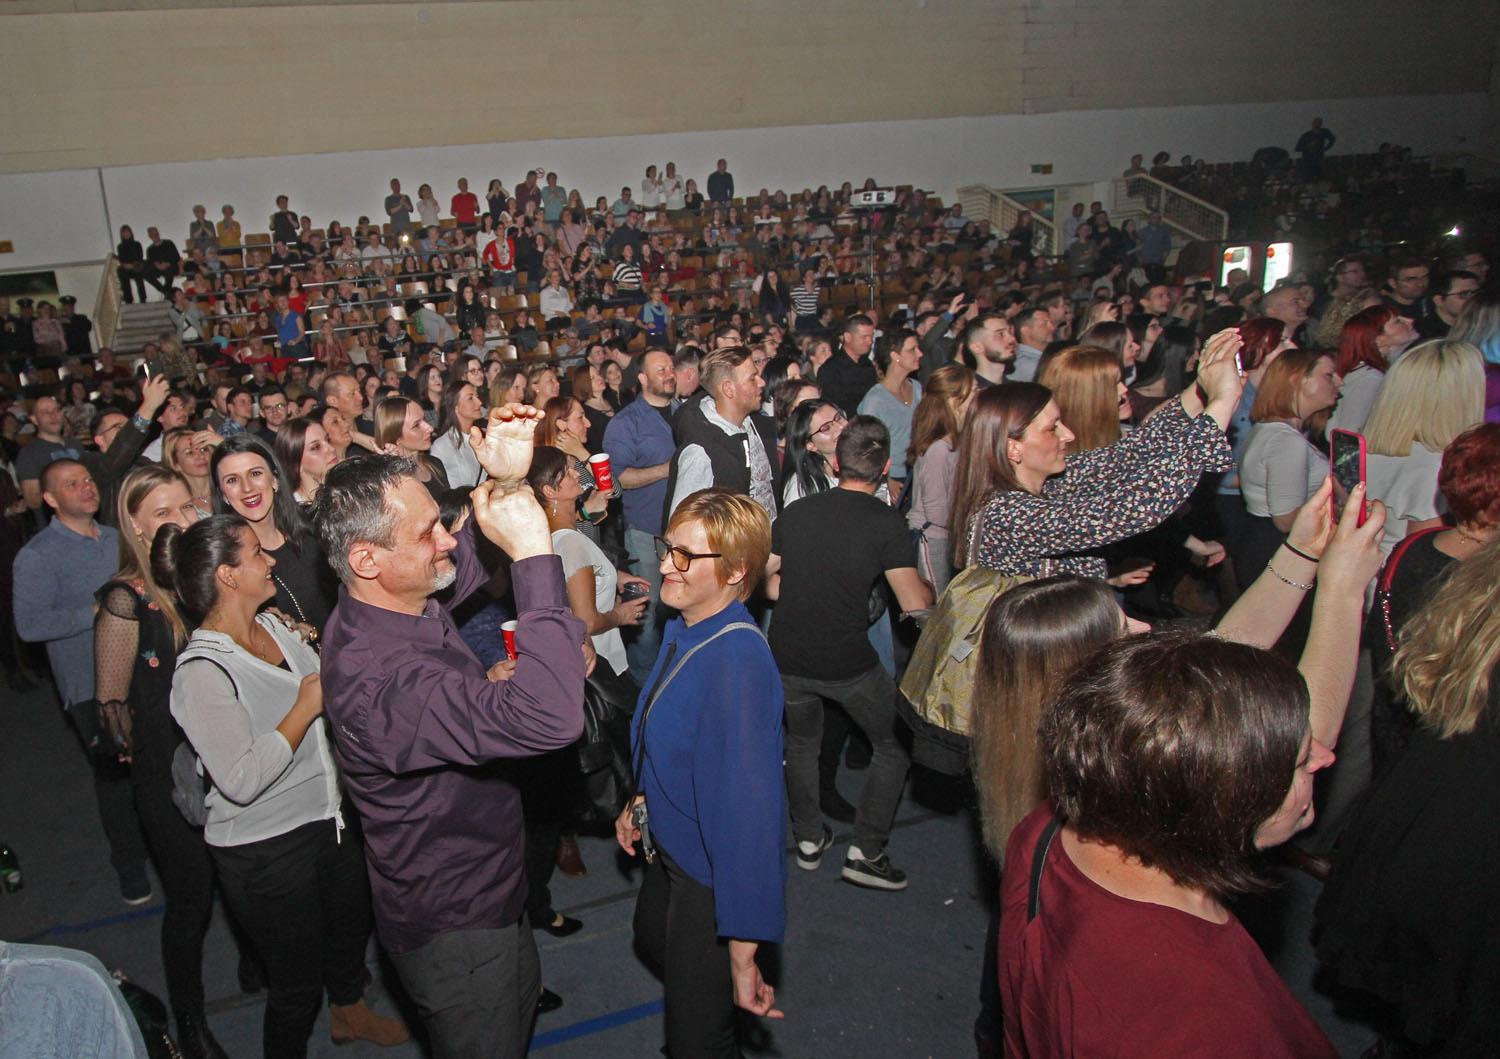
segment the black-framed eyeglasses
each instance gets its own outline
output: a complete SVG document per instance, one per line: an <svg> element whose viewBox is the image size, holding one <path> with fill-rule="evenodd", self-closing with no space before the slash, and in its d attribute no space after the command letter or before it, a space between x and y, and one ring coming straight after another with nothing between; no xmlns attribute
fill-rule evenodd
<svg viewBox="0 0 1500 1059"><path fill-rule="evenodd" d="M822 425L814 429L813 433L820 436L825 435L837 424L843 423L847 422L847 416L840 411L835 413L834 417L829 420Z"/></svg>
<svg viewBox="0 0 1500 1059"><path fill-rule="evenodd" d="M660 536L653 537L658 563L670 554L674 568L679 572L683 573L687 572L692 562L697 559L714 558L722 557L722 553L694 553L678 546L673 545Z"/></svg>

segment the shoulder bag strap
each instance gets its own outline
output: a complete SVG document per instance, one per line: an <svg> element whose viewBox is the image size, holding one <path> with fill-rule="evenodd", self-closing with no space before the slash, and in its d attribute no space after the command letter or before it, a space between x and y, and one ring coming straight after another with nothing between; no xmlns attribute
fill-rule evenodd
<svg viewBox="0 0 1500 1059"><path fill-rule="evenodd" d="M650 712L663 690L697 652L725 634L740 629L747 629L761 636L758 626L744 622L732 622L690 649L673 665L677 644L676 640L668 647L668 654L657 682L648 694L636 732L636 751L632 772L633 790L639 794L645 755L645 731Z"/></svg>
<svg viewBox="0 0 1500 1059"><path fill-rule="evenodd" d="M1396 650L1396 638L1391 616L1391 591L1399 564L1405 553L1414 542L1447 527L1431 527L1405 538L1396 545L1383 568L1377 583L1377 597L1382 616L1385 634L1388 647L1393 654Z"/></svg>
<svg viewBox="0 0 1500 1059"><path fill-rule="evenodd" d="M1061 817L1054 817L1039 835L1034 849L1029 881L1027 916L1027 922L1033 921L1040 912L1040 886L1046 859L1052 843L1061 827L1063 822Z"/></svg>

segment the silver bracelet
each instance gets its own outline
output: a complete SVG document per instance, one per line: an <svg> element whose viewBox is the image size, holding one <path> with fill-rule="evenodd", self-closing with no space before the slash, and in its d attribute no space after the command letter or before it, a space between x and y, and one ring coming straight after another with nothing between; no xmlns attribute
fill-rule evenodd
<svg viewBox="0 0 1500 1059"><path fill-rule="evenodd" d="M1298 582L1287 577L1277 571L1272 562L1268 561L1266 569L1278 579L1289 586L1305 592L1310 591L1314 588L1314 584Z"/></svg>

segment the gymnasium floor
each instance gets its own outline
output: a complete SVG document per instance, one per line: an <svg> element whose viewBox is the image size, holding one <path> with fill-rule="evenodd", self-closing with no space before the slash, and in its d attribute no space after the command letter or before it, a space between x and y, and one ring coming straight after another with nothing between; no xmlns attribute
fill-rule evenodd
<svg viewBox="0 0 1500 1059"><path fill-rule="evenodd" d="M972 1030L990 884L975 855L969 816L943 803L945 792L910 785L888 849L912 881L905 893L872 892L837 881L846 828L816 874L789 867L789 941L771 968L785 1022L765 1023L771 1037L749 1054L796 1058L851 1056L954 1059L973 1055ZM162 908L159 896L138 909L123 905L109 864L83 756L66 727L49 690L13 697L0 708L0 839L18 852L26 881L21 893L0 894L0 938L85 949L164 997L158 945ZM586 929L564 940L538 933L545 984L564 997L564 1007L539 1019L531 1052L549 1057L656 1057L661 1046L661 988L632 952L630 926L636 884L604 838L580 840L590 874L579 880L555 877L554 904L583 921ZM217 911L204 958L210 1025L233 1059L258 1056L263 998L240 993L235 983L235 948ZM1356 1056L1373 1039L1370 1030L1337 1020L1327 999L1311 992L1312 963L1299 945L1315 890L1294 879L1286 889L1286 974L1346 1056ZM313 1035L310 1056L414 1058L422 1053L415 1043L391 1050L362 1045L336 1049L328 1038L326 1012ZM371 944L378 1010L392 1010L379 985L386 978ZM845 796L856 795L864 776L851 772L840 777Z"/></svg>

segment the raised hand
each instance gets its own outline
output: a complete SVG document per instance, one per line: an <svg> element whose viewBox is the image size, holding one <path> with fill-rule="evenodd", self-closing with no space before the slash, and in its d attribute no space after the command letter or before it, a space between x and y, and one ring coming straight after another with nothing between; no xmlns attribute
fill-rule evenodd
<svg viewBox="0 0 1500 1059"><path fill-rule="evenodd" d="M479 484L470 494L476 523L487 538L503 550L515 561L552 552L550 532L545 513L529 488L522 486L505 490L496 480L488 480ZM530 447L527 443L528 461Z"/></svg>
<svg viewBox="0 0 1500 1059"><path fill-rule="evenodd" d="M523 479L530 467L534 445L534 432L543 415L541 411L528 405L512 403L491 409L483 431L476 425L470 428L470 442L481 466L493 481L506 491L514 489Z"/></svg>

